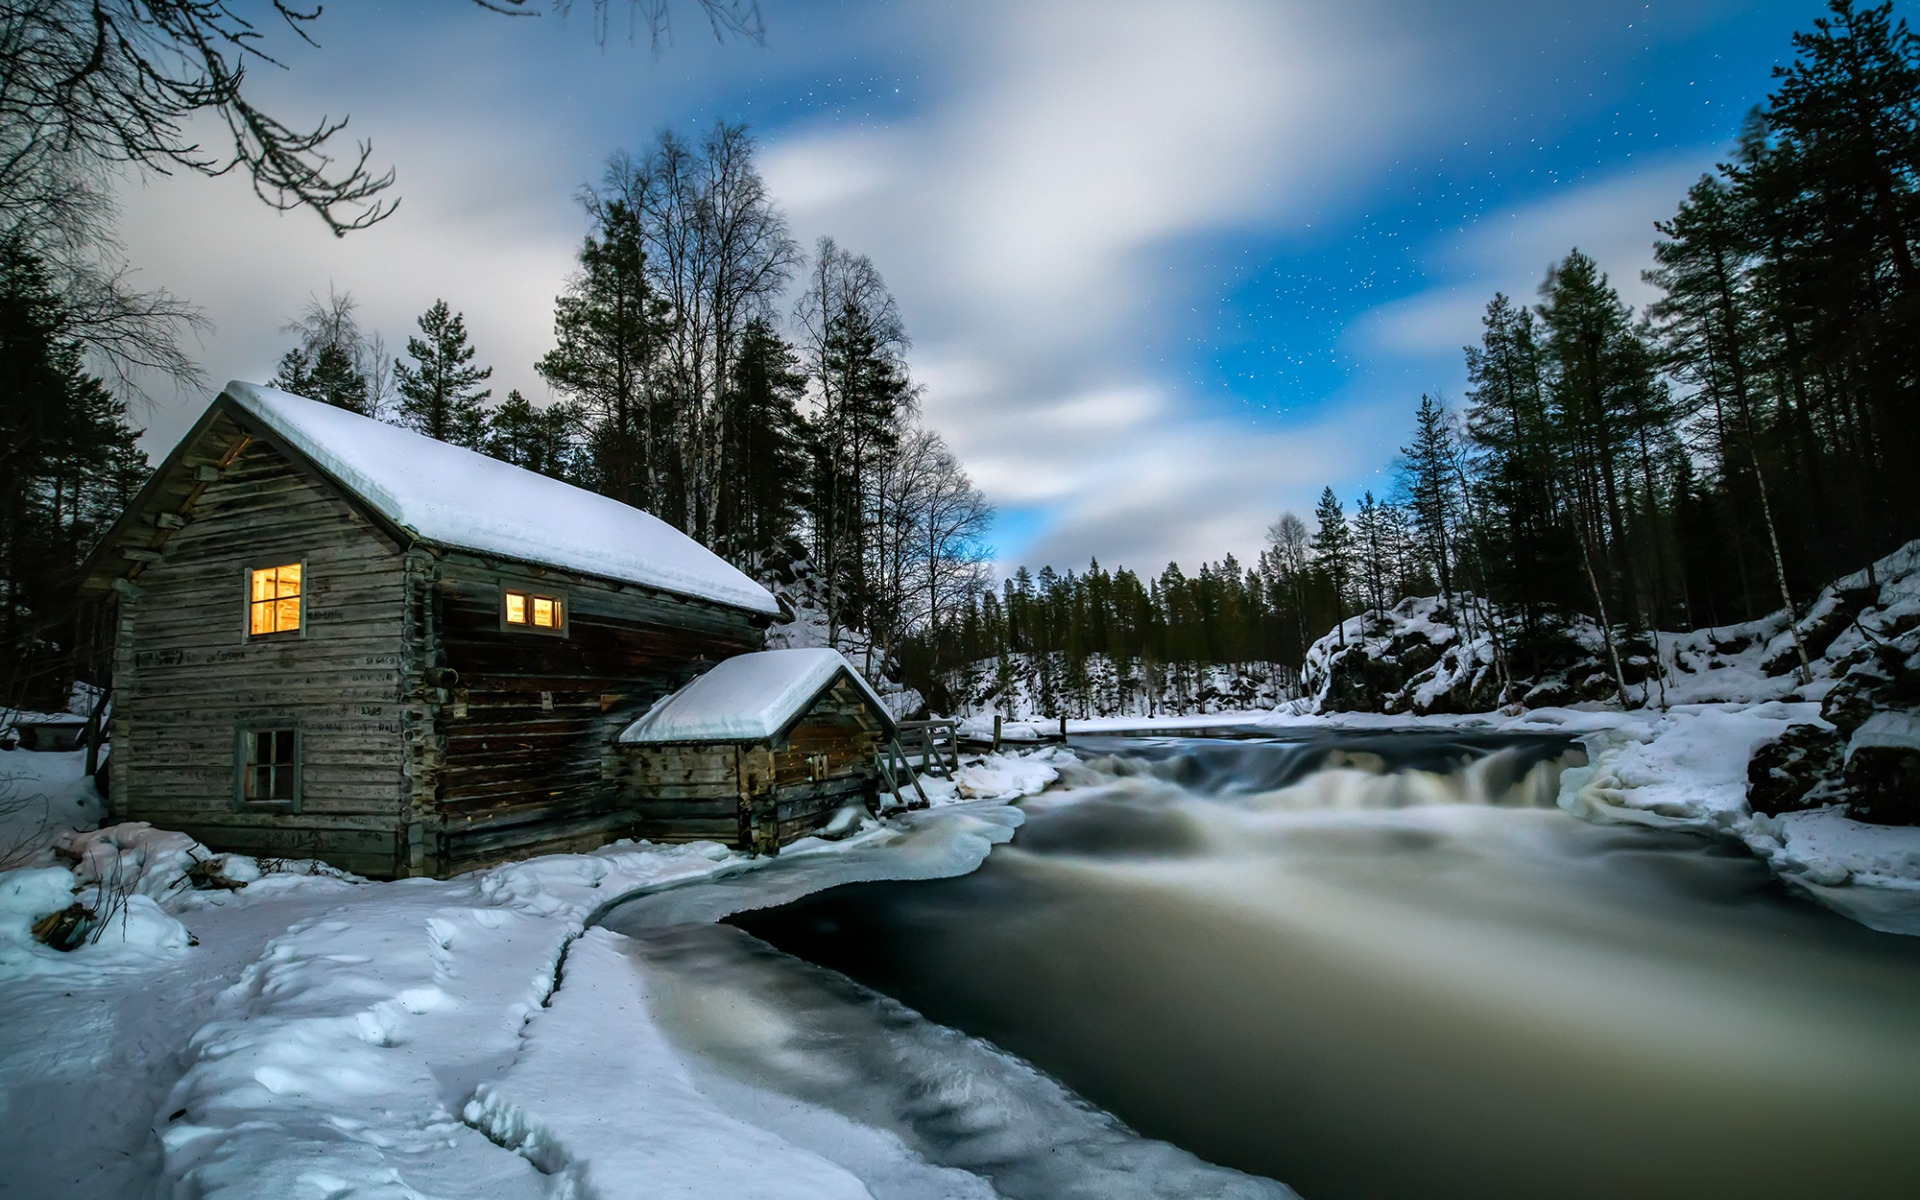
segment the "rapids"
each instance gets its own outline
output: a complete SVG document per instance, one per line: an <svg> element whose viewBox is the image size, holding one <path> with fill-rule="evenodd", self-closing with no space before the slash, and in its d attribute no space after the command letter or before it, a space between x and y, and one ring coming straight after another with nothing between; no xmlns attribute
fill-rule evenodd
<svg viewBox="0 0 1920 1200"><path fill-rule="evenodd" d="M892 1129L929 1160L987 1177L1002 1196L1260 1194L1257 1180L1217 1173L1173 1149L1319 1197L1766 1196L1901 1193L1920 1172L1920 943L1869 931L1784 894L1745 852L1685 835L1586 824L1553 807L1561 769L1582 759L1566 739L1388 733L1280 739L1085 739L1064 789L1027 800L1027 824L975 874L931 882L854 884L729 919L734 928L660 935L640 952L682 984L662 1009L668 1031L721 1078ZM769 1012L791 997L782 1037L745 1037L723 1011L749 993Z"/></svg>

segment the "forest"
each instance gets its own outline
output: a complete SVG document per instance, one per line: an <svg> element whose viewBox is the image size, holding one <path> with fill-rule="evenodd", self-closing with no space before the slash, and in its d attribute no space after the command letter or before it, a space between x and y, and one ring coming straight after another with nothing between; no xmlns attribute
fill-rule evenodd
<svg viewBox="0 0 1920 1200"><path fill-rule="evenodd" d="M1107 569L1021 571L916 639L904 655L916 682L940 703L979 701L1024 674L1062 711L1140 708L1173 663L1194 681L1160 697L1173 706L1208 704L1198 668L1253 665L1278 677L1301 665L1307 645L1348 619L1414 596L1441 596L1462 622L1492 631L1508 687L1580 652L1567 633L1576 621L1603 631L1616 681L1624 647L1649 631L1713 627L1808 603L1821 586L1920 535L1910 474L1920 457L1919 362L1911 349L1920 343L1920 42L1890 8L1839 1L1794 40L1792 62L1776 67L1770 96L1748 116L1729 161L1694 183L1672 216L1657 224L1649 282L1659 298L1635 314L1590 257L1576 249L1548 269L1533 303L1498 294L1487 301L1478 342L1464 348L1469 389L1458 407L1428 395L1413 403L1390 494L1340 498L1328 487L1310 516L1280 514L1256 563L1223 559L1189 575L1170 565L1155 579ZM1089 683L1089 658L1107 674L1104 699Z"/></svg>

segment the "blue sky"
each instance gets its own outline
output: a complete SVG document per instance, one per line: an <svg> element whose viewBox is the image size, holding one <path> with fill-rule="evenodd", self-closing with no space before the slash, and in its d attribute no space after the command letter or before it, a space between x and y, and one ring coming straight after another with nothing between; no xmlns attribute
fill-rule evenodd
<svg viewBox="0 0 1920 1200"><path fill-rule="evenodd" d="M201 303L215 324L203 352L212 378L265 378L288 341L278 329L310 292L347 289L394 346L436 296L462 310L499 389L547 395L531 364L551 343L551 309L585 225L571 196L613 149L642 147L663 124L695 134L720 116L749 121L762 143L763 169L803 241L826 235L873 258L901 300L926 409L1003 514L995 539L1003 563L1163 565L1256 554L1264 527L1284 509L1307 512L1325 483L1347 497L1391 488L1391 461L1422 391L1462 396L1460 351L1495 289L1530 299L1548 263L1577 245L1595 255L1636 304L1655 222L1719 157L1817 4L1697 0L1687 4L1303 1L890 3L764 0L768 45L714 44L689 0L678 0L676 40L658 58L623 34L596 46L583 0L569 18L496 18L457 0L385 5L350 1L327 5L316 50L284 46L287 72L255 72L279 107L299 116L344 112L399 174L402 209L381 227L336 241L310 216L267 212L238 180L146 179L125 189L125 239L145 278ZM155 450L172 443L206 398L162 396L148 415Z"/></svg>

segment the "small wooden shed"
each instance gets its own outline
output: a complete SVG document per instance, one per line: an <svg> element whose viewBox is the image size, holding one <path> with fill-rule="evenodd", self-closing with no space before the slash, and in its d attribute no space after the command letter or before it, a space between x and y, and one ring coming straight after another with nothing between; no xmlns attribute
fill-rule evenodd
<svg viewBox="0 0 1920 1200"><path fill-rule="evenodd" d="M779 847L822 828L843 805L860 801L874 808L881 783L881 756L897 739L896 724L876 693L846 659L832 648L766 650L729 658L675 692L621 732L617 740L624 791L637 814L640 836L662 841L719 840L760 853L776 853Z"/></svg>
<svg viewBox="0 0 1920 1200"><path fill-rule="evenodd" d="M215 848L282 857L316 857L365 876L444 876L531 854L588 848L633 833L635 816L607 767L610 740L639 714L714 663L760 647L782 608L764 588L667 523L618 501L404 429L262 386L230 382L93 552L82 585L100 604L112 642L112 814L181 830Z"/></svg>

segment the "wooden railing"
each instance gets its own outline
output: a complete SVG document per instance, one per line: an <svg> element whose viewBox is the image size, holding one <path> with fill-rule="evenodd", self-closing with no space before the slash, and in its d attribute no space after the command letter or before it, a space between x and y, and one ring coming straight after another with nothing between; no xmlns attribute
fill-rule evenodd
<svg viewBox="0 0 1920 1200"><path fill-rule="evenodd" d="M949 775L959 767L957 722L950 719L899 722L898 744L904 755L915 757L922 772Z"/></svg>

